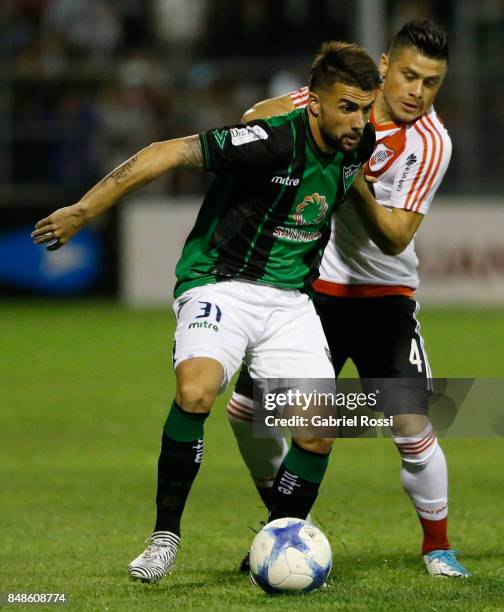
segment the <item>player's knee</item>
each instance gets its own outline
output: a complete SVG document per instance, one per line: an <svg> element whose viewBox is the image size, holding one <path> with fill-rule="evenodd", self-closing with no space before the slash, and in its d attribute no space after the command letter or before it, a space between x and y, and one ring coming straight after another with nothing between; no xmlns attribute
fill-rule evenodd
<svg viewBox="0 0 504 612"><path fill-rule="evenodd" d="M178 383L177 390L177 401L182 408L187 412L204 413L210 412L213 402L215 398L215 394L209 390L201 383L196 380L187 379L183 379Z"/></svg>
<svg viewBox="0 0 504 612"><path fill-rule="evenodd" d="M419 427L423 424L418 418L413 420L404 419L399 431L413 432L399 435L394 434L394 442L402 458L403 465L407 470L411 469L416 470L428 464L436 454L437 449L439 448L436 436L428 419L424 428L418 431Z"/></svg>
<svg viewBox="0 0 504 612"><path fill-rule="evenodd" d="M391 428L394 436L403 437L410 437L421 433L429 425L429 421L426 416L417 414L404 414L402 415L397 415L393 417L393 424Z"/></svg>
<svg viewBox="0 0 504 612"><path fill-rule="evenodd" d="M334 438L303 437L295 440L298 445L305 450L316 453L321 454L328 454L331 450L332 446L334 442Z"/></svg>

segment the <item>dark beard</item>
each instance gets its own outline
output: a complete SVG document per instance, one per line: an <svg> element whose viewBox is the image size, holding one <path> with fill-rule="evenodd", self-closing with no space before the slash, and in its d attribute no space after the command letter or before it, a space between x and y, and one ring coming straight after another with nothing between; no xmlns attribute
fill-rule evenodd
<svg viewBox="0 0 504 612"><path fill-rule="evenodd" d="M322 139L324 143L327 147L337 151L341 150L341 139L333 137L332 135L327 132L322 125L320 128L320 134Z"/></svg>

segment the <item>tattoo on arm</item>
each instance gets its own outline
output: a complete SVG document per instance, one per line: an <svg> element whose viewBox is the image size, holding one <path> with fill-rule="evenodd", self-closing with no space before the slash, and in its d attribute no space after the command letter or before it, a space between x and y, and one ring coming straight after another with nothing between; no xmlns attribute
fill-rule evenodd
<svg viewBox="0 0 504 612"><path fill-rule="evenodd" d="M184 139L185 148L182 154L183 160L183 167L191 169L203 169L203 156L199 136L194 136Z"/></svg>
<svg viewBox="0 0 504 612"><path fill-rule="evenodd" d="M132 172L133 167L137 161L137 154L122 164L108 175L100 182L102 186L106 184L109 180L113 180L116 185L120 183L121 179L122 179Z"/></svg>

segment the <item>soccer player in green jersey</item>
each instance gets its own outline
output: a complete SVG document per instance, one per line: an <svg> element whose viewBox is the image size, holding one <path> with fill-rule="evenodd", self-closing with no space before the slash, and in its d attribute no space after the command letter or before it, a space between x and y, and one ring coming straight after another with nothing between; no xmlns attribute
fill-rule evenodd
<svg viewBox="0 0 504 612"><path fill-rule="evenodd" d="M148 548L128 566L131 578L155 583L172 568L179 544L181 515L203 456L203 427L216 396L224 389L245 356L253 378L272 379L335 378L320 322L306 291L314 278L330 232L329 220L335 204L343 199L362 163L369 157L374 143L367 121L381 77L371 58L358 46L339 42L324 45L314 61L310 76L310 96L307 108L247 124L210 130L199 135L153 144L134 155L96 185L76 204L58 210L38 223L32 235L35 242L53 249L65 244L78 230L128 193L169 170L179 168L205 169L216 174L176 268L177 279L174 308L177 319L173 356L177 384L176 395L164 426L158 467L157 518ZM277 495L272 501L271 519L283 516L306 516L314 502L328 462L332 440L309 437L295 438L278 474Z"/></svg>

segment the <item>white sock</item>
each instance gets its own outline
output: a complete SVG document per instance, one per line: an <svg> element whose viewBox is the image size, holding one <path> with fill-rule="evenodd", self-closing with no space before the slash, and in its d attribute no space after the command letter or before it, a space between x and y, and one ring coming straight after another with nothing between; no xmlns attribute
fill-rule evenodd
<svg viewBox="0 0 504 612"><path fill-rule="evenodd" d="M247 397L234 392L227 406L227 415L235 436L242 457L256 485L260 487L271 487L282 461L288 450L288 444L279 431L275 429L271 437L264 438L254 437L253 422L253 400Z"/></svg>
<svg viewBox="0 0 504 612"><path fill-rule="evenodd" d="M446 459L430 423L422 432L413 436L403 437L394 437L394 442L402 457L401 482L405 491L411 498L416 510L420 517L431 520L442 520L448 515L448 480Z"/></svg>

